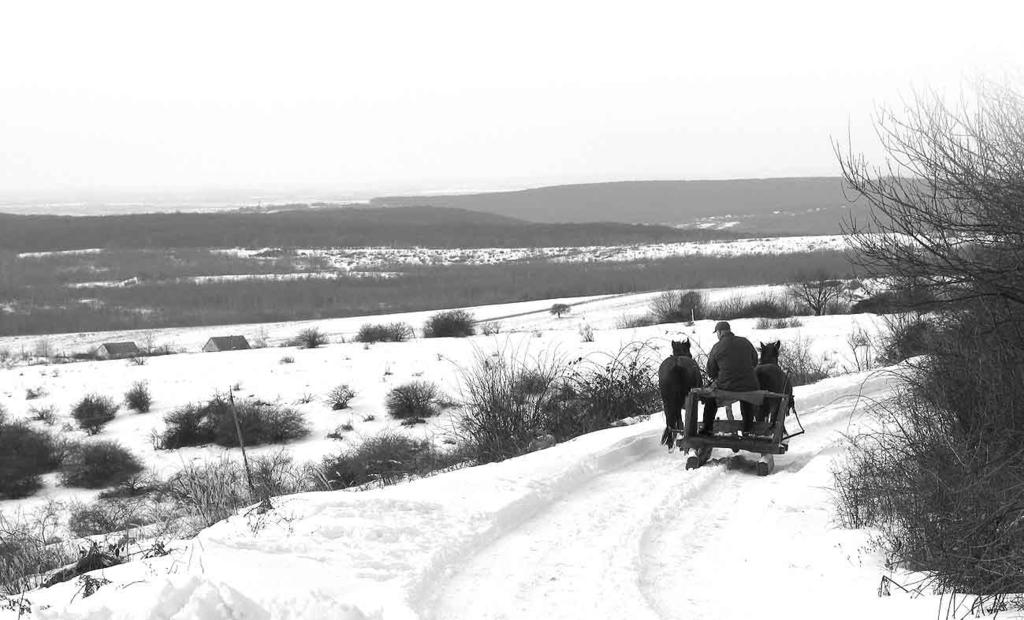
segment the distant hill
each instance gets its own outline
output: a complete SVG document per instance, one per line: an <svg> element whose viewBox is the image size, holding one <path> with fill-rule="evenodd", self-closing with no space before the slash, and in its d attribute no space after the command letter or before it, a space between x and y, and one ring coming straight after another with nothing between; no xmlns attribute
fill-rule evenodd
<svg viewBox="0 0 1024 620"><path fill-rule="evenodd" d="M851 210L843 194L842 180L837 177L807 177L799 178L675 181L635 181L565 185L515 191L459 195L382 197L371 200L371 205L387 207L412 206L454 207L524 219L535 222L608 222L665 224L675 226L721 228L759 234L830 234L839 232L839 221Z"/></svg>
<svg viewBox="0 0 1024 620"><path fill-rule="evenodd" d="M68 250L94 248L317 247L414 246L452 248L612 245L737 238L737 233L709 230L686 231L664 226L651 226L620 223L581 223L563 224L533 223L496 214L441 207L402 207L387 209L372 207L289 208L270 212L158 213L102 216L0 215L0 249L18 252Z"/></svg>

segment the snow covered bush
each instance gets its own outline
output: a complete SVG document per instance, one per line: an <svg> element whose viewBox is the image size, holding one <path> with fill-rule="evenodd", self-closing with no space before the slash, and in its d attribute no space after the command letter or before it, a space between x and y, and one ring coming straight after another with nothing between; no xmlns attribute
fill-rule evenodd
<svg viewBox="0 0 1024 620"><path fill-rule="evenodd" d="M95 394L89 394L81 399L74 407L72 411L72 417L77 421L78 425L90 435L94 435L100 432L105 425L114 418L119 407L113 400L108 397Z"/></svg>
<svg viewBox="0 0 1024 620"><path fill-rule="evenodd" d="M396 386L387 394L385 403L387 411L392 417L399 419L430 417L439 414L441 393L436 384L426 381L419 380Z"/></svg>
<svg viewBox="0 0 1024 620"><path fill-rule="evenodd" d="M331 390L328 394L326 399L332 410L341 410L347 408L349 403L355 396L356 392L346 384L341 384Z"/></svg>
<svg viewBox="0 0 1024 620"><path fill-rule="evenodd" d="M413 337L413 328L406 323L398 322L373 324L367 323L361 326L354 341L366 343L387 342L403 342Z"/></svg>
<svg viewBox="0 0 1024 620"><path fill-rule="evenodd" d="M149 412L152 400L149 390L147 382L143 381L136 381L125 394L124 400L129 409L136 411L138 413L144 413Z"/></svg>
<svg viewBox="0 0 1024 620"><path fill-rule="evenodd" d="M50 434L36 430L21 422L7 423L0 421L0 497L11 498L18 498L30 495L41 487L40 475L56 470L59 466L62 454L58 444Z"/></svg>
<svg viewBox="0 0 1024 620"><path fill-rule="evenodd" d="M467 337L475 334L474 317L470 312L461 309L441 312L429 317L424 326L424 338L452 337Z"/></svg>
<svg viewBox="0 0 1024 620"><path fill-rule="evenodd" d="M320 465L321 475L332 489L341 489L371 483L382 485L392 484L410 476L420 476L453 465L462 460L460 454L440 452L429 440L415 439L396 432L386 432L367 438L355 447L336 455L325 457Z"/></svg>
<svg viewBox="0 0 1024 620"><path fill-rule="evenodd" d="M71 450L61 466L61 482L66 486L89 488L93 489L114 486L141 472L144 467L137 457L118 443L113 441L90 441L81 443Z"/></svg>

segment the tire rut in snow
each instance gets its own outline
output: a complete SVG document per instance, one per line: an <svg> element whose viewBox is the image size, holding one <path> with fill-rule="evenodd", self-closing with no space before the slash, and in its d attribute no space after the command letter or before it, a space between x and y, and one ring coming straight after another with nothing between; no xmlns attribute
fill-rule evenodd
<svg viewBox="0 0 1024 620"><path fill-rule="evenodd" d="M804 415L809 434L794 440L792 452L780 458L773 479L754 476L756 455L735 456L725 450L717 450L712 461L697 471L687 471L680 454L666 454L651 440L651 454L600 475L561 498L454 567L439 584L422 615L426 618L627 618L631 620L676 618L717 617L722 579L743 583L757 576L744 573L744 558L763 543L764 532L759 526L765 508L773 503L772 488L799 504L806 466L833 452L846 423L852 403L833 400L809 409ZM725 555L730 568L717 566Z"/></svg>
<svg viewBox="0 0 1024 620"><path fill-rule="evenodd" d="M628 617L634 620L663 617L649 605L650 590L659 586L657 580L648 584L641 568L648 560L643 541L651 539L646 530L672 525L675 519L686 519L686 508L678 503L689 494L700 493L716 468L703 472L684 472L685 465L679 454L664 454L651 437L652 454L618 469L602 474L484 548L455 569L439 587L427 618L567 618Z"/></svg>

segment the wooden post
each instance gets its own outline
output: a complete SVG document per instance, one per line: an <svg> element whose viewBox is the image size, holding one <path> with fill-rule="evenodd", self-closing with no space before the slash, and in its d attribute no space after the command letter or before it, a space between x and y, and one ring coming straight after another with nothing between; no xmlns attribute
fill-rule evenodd
<svg viewBox="0 0 1024 620"><path fill-rule="evenodd" d="M243 438L233 396L233 393L229 386L229 400L239 445L241 449L245 471L250 492L251 499L257 499L255 488L251 473L251 469L248 461Z"/></svg>

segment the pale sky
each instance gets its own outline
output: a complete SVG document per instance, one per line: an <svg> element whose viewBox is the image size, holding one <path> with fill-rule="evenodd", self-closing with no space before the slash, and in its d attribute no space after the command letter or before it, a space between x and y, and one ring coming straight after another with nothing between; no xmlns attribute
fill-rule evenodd
<svg viewBox="0 0 1024 620"><path fill-rule="evenodd" d="M429 189L525 186L587 180L732 178L839 174L829 139L850 134L859 150L872 150L872 114L878 104L897 106L917 88L955 89L976 75L1018 75L1024 63L1021 2L778 1L452 2L435 0L334 2L142 2L0 0L0 194L108 189L162 190L254 188Z"/></svg>

